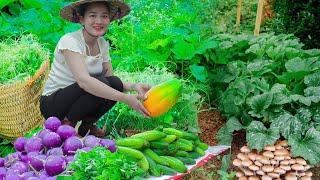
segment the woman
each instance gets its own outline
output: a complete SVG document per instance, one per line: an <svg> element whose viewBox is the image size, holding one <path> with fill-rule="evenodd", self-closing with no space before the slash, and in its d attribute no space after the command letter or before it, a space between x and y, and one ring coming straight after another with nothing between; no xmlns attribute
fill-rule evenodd
<svg viewBox="0 0 320 180"><path fill-rule="evenodd" d="M80 0L64 7L60 13L63 18L72 22L79 23L83 26L80 30L65 35L59 40L54 53L54 60L40 100L40 109L42 114L46 119L51 116L55 116L62 120L62 124L76 125L78 121L82 121L78 131L79 135L84 136L89 130L91 134L102 138L105 134L103 130L96 127L95 122L119 101L125 103L133 109L148 117L149 113L144 107L139 100L144 100L146 92L151 88L148 85L141 83L122 82L119 78L113 75L111 61L108 50L109 44L103 37L106 32L109 24L113 21L121 18L128 14L130 10L129 6L119 0ZM122 93L129 90L133 90L137 91L138 95L133 95Z"/></svg>

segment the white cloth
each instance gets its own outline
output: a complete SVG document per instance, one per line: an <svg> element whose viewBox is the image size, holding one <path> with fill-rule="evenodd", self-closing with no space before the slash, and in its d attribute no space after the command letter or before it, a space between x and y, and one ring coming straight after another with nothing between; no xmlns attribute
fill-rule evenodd
<svg viewBox="0 0 320 180"><path fill-rule="evenodd" d="M79 30L71 33L68 33L61 37L55 49L54 55L54 59L50 70L48 79L45 84L44 90L42 94L46 96L51 94L76 82L76 81L71 72L62 53L62 50L68 50L79 53L86 56L85 63L88 71L90 75L102 73L103 68L102 63L106 62L111 60L109 53L109 43L102 37L97 38L100 53L96 56L87 55L86 50L86 44L83 35L83 31L82 33L83 27ZM79 59L74 59L74 61L79 61Z"/></svg>

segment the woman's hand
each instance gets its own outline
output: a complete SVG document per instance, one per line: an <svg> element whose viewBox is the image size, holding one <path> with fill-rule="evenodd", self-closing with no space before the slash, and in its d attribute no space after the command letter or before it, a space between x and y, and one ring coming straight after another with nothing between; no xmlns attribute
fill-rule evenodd
<svg viewBox="0 0 320 180"><path fill-rule="evenodd" d="M132 95L128 94L126 98L125 103L129 105L130 107L138 112L139 112L145 116L145 117L149 117L150 115L150 114L147 110L142 104L139 100L137 95Z"/></svg>
<svg viewBox="0 0 320 180"><path fill-rule="evenodd" d="M149 89L150 90L151 87L147 84L141 83L136 83L135 85L134 83L134 88L132 88L138 92L138 98L142 100L144 100L148 97L146 97L146 93Z"/></svg>

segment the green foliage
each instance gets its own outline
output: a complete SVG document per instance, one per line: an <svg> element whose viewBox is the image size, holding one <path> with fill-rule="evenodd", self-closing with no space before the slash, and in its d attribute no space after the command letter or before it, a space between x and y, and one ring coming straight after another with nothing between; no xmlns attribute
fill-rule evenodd
<svg viewBox="0 0 320 180"><path fill-rule="evenodd" d="M314 136L312 141L307 137L308 132L319 127L319 111L320 91L319 87L320 65L320 50L303 50L302 45L298 40L291 35L262 34L258 37L248 36L234 36L225 34L214 36L219 46L210 50L210 59L214 64L201 64L209 75L206 81L210 83L214 93L210 96L218 103L219 110L229 119L225 126L219 130L217 137L222 144L230 144L232 140L232 133L243 128L246 129L248 145L252 148L260 150L266 145L273 144L281 137L287 139L298 138L303 139L306 146L311 148L308 143L317 140L318 136ZM299 153L310 162L316 163L318 159L313 159L317 152L315 151L308 156ZM292 145L293 151L299 151L299 145L294 145L295 141L290 141L288 145Z"/></svg>
<svg viewBox="0 0 320 180"><path fill-rule="evenodd" d="M202 4L195 0L169 1L153 1L149 0L143 1L132 1L128 1L132 8L131 13L120 23L113 23L110 27L106 38L110 39L114 48L111 52L114 66L121 70L129 71L133 72L140 71L149 66L158 67L166 66L170 70L178 73L183 76L190 74L189 65L199 62L199 56L205 52L206 50L215 46L214 40L210 39L212 25L205 21L207 17L209 2L205 0Z"/></svg>
<svg viewBox="0 0 320 180"><path fill-rule="evenodd" d="M37 36L42 44L53 52L56 45L61 36L66 33L76 30L80 27L78 24L68 22L60 17L59 12L62 7L69 2L65 0L54 0L56 1L48 0L20 0L18 1L8 2L6 7L0 11L0 39L5 39L8 37L16 37L26 33L31 33Z"/></svg>
<svg viewBox="0 0 320 180"><path fill-rule="evenodd" d="M137 176L138 177L145 175L144 171L139 167L137 161L125 155L118 152L112 153L105 148L101 147L95 147L94 149L88 152L78 152L75 156L75 160L69 164L68 169L73 172L71 176L74 179L80 180L84 179L93 180L110 180L127 179L131 179Z"/></svg>
<svg viewBox="0 0 320 180"><path fill-rule="evenodd" d="M39 68L43 61L47 60L49 58L49 54L48 50L43 47L33 35L29 34L30 35L23 35L17 39L10 38L0 42L0 84L8 83L23 79L30 76L34 75Z"/></svg>
<svg viewBox="0 0 320 180"><path fill-rule="evenodd" d="M267 22L265 26L277 34L286 33L293 33L297 37L305 44L304 48L308 49L313 48L320 48L320 43L319 39L320 33L320 26L319 22L320 16L320 2L317 0L298 1L292 0L275 0L273 7L276 14L275 18L271 19Z"/></svg>
<svg viewBox="0 0 320 180"><path fill-rule="evenodd" d="M12 143L11 142L11 141L5 139L1 139L0 137L0 157L6 157L7 155L15 152L15 150Z"/></svg>
<svg viewBox="0 0 320 180"><path fill-rule="evenodd" d="M146 118L141 115L133 110L125 104L121 103L117 103L113 109L112 109L101 118L98 123L100 126L107 125L108 131L115 131L123 129L129 129L148 130L153 129L159 126L175 126L180 129L188 130L192 132L198 132L197 115L198 110L197 107L198 103L200 103L200 96L196 93L197 87L193 86L186 81L184 81L183 89L182 90L182 94L175 106L165 114L159 117L153 118ZM173 73L169 73L166 69L154 69L148 68L141 72L132 73L120 71L115 71L115 75L119 76L124 82L143 82L151 85L152 86L158 84L174 77Z"/></svg>

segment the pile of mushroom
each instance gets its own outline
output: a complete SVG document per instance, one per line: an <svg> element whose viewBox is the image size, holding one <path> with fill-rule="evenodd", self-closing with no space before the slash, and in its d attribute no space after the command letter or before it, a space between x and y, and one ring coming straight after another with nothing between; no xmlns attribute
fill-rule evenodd
<svg viewBox="0 0 320 180"><path fill-rule="evenodd" d="M274 179L297 180L311 180L312 172L307 170L311 168L304 159L300 157L296 158L291 157L290 150L287 141L283 140L284 141L279 141L274 145L269 145L265 147L263 151L259 152L259 153L255 150L250 151L250 150L247 146L243 146L240 150L240 152L237 156L237 158L233 160L233 165L239 168L239 170L235 175L241 180L270 180Z"/></svg>

